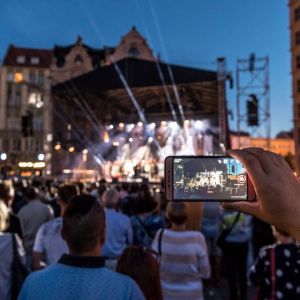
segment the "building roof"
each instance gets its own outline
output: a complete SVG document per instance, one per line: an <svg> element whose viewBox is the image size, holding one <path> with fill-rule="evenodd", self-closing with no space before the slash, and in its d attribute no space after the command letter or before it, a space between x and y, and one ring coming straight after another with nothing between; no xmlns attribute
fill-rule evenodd
<svg viewBox="0 0 300 300"><path fill-rule="evenodd" d="M125 58L125 59L118 61L117 64L122 74L131 88L140 87L161 86L162 82L157 68L161 69L166 85L172 85L172 81L169 74L168 67L171 70L176 84L194 83L198 82L217 81L217 72L174 65L170 65L160 62L156 62L131 58ZM123 89L124 85L120 79L120 75L113 64L92 71L63 83L59 84L54 87L54 91L58 91L65 88L65 84L73 84L81 90L97 91L102 90L102 91L118 89Z"/></svg>
<svg viewBox="0 0 300 300"><path fill-rule="evenodd" d="M30 67L49 68L52 62L52 50L46 49L25 48L21 47L17 47L13 45L10 45L8 50L3 61L3 65L6 66L11 66ZM20 59L18 62L18 57L23 57L24 61L23 59L22 63ZM37 60L31 60L35 58L39 59Z"/></svg>
<svg viewBox="0 0 300 300"><path fill-rule="evenodd" d="M116 48L110 47L106 47L101 49L93 48L87 45L82 43L82 39L79 35L76 42L77 43L71 45L63 46L55 45L53 50L53 54L56 62L57 67L61 67L64 65L65 61L65 57L76 45L80 43L87 52L87 53L90 57L91 58L93 67L96 68L101 66L101 60L102 62L105 58L105 54L111 54L114 50Z"/></svg>

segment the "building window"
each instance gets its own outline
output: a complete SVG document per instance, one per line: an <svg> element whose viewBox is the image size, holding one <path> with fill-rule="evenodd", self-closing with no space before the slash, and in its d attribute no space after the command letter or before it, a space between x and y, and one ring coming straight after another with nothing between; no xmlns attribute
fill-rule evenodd
<svg viewBox="0 0 300 300"><path fill-rule="evenodd" d="M12 104L13 100L13 96L12 83L8 83L7 86L7 103L8 105Z"/></svg>
<svg viewBox="0 0 300 300"><path fill-rule="evenodd" d="M9 83L10 82L14 81L14 76L13 72L11 68L8 68L7 70L6 79Z"/></svg>
<svg viewBox="0 0 300 300"><path fill-rule="evenodd" d="M36 75L34 71L30 71L29 76L29 82L32 84L36 84Z"/></svg>
<svg viewBox="0 0 300 300"><path fill-rule="evenodd" d="M299 70L300 68L300 55L297 55L296 58L296 66Z"/></svg>
<svg viewBox="0 0 300 300"><path fill-rule="evenodd" d="M34 132L35 131L42 131L43 129L43 117L41 116L35 116L33 123Z"/></svg>
<svg viewBox="0 0 300 300"><path fill-rule="evenodd" d="M42 95L41 93L37 93L33 92L29 94L28 100L28 104L30 104L36 107L37 108L42 108L44 104L43 100Z"/></svg>
<svg viewBox="0 0 300 300"><path fill-rule="evenodd" d="M297 21L300 19L300 7L299 7L295 9L294 12L294 20Z"/></svg>
<svg viewBox="0 0 300 300"><path fill-rule="evenodd" d="M75 64L77 65L81 65L83 62L83 60L80 55L77 55L74 60Z"/></svg>
<svg viewBox="0 0 300 300"><path fill-rule="evenodd" d="M14 139L13 142L13 148L12 146L13 150L14 151L20 151L21 149L21 140L19 139Z"/></svg>
<svg viewBox="0 0 300 300"><path fill-rule="evenodd" d="M300 80L297 80L297 92L300 93Z"/></svg>
<svg viewBox="0 0 300 300"><path fill-rule="evenodd" d="M38 83L39 85L43 85L44 83L44 75L43 71L39 71L38 76Z"/></svg>
<svg viewBox="0 0 300 300"><path fill-rule="evenodd" d="M20 124L20 120L19 118L11 117L12 118L8 118L7 121L7 128L10 129L15 130L19 130L21 129Z"/></svg>
<svg viewBox="0 0 300 300"><path fill-rule="evenodd" d="M31 64L35 64L35 65L39 64L40 60L39 61L39 57L31 57Z"/></svg>
<svg viewBox="0 0 300 300"><path fill-rule="evenodd" d="M26 63L25 62L25 56L21 55L23 56L17 56L17 61L16 59L17 63L22 64Z"/></svg>
<svg viewBox="0 0 300 300"><path fill-rule="evenodd" d="M24 79L23 74L20 72L16 72L14 75L14 81L17 83L19 83L23 81Z"/></svg>
<svg viewBox="0 0 300 300"><path fill-rule="evenodd" d="M295 44L298 45L300 44L300 31L299 31L295 33Z"/></svg>
<svg viewBox="0 0 300 300"><path fill-rule="evenodd" d="M130 50L129 48L128 53L129 57L138 57L140 54L140 52L137 47L136 43L132 43L130 46Z"/></svg>
<svg viewBox="0 0 300 300"><path fill-rule="evenodd" d="M3 139L2 144L2 149L5 153L6 152L10 151L10 148L9 139Z"/></svg>

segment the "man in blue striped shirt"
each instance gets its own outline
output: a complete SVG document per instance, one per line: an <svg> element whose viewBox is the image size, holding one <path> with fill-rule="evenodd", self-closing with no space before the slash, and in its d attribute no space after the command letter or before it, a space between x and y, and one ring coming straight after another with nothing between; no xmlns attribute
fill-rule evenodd
<svg viewBox="0 0 300 300"><path fill-rule="evenodd" d="M67 207L63 217L62 235L68 246L70 255L64 254L61 258L58 263L51 266L41 271L35 272L26 279L19 296L19 300L28 299L42 300L82 299L86 300L99 299L138 299L144 299L142 292L134 281L128 277L114 272L104 267L104 262L99 255L101 247L105 239L105 218L104 211L94 197L87 195L80 195L72 199Z"/></svg>

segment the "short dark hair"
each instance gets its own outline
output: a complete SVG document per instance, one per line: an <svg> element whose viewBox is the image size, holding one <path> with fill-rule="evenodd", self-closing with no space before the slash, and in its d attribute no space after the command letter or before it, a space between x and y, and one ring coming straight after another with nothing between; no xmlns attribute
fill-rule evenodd
<svg viewBox="0 0 300 300"><path fill-rule="evenodd" d="M25 195L28 200L32 200L37 198L38 194L38 191L36 187L31 186L27 188L25 192Z"/></svg>
<svg viewBox="0 0 300 300"><path fill-rule="evenodd" d="M104 243L105 219L105 215L103 209L93 196L85 194L81 194L72 198L67 207L63 216L63 221L62 234L67 243L69 248L77 254L80 254L92 250L100 242Z"/></svg>
<svg viewBox="0 0 300 300"><path fill-rule="evenodd" d="M59 199L63 201L66 205L70 199L79 194L79 191L78 186L77 186L74 184L64 184L60 186L58 192Z"/></svg>

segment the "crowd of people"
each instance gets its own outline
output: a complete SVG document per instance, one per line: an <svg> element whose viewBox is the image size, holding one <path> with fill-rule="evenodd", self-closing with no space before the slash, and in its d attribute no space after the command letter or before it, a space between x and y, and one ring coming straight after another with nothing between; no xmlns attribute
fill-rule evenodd
<svg viewBox="0 0 300 300"><path fill-rule="evenodd" d="M205 299L205 289L219 285L221 280L227 280L229 300L249 300L248 287L250 283L256 287L256 299L300 299L300 249L296 241L300 239L300 200L300 185L288 166L279 156L259 149L249 149L230 153L243 162L255 186L257 197L255 202L220 203L216 202L195 203L189 202L165 202L162 186L159 192L149 184L108 183L104 180L88 183L38 181L24 182L2 181L0 187L0 299L145 299L149 300L172 299Z"/></svg>

